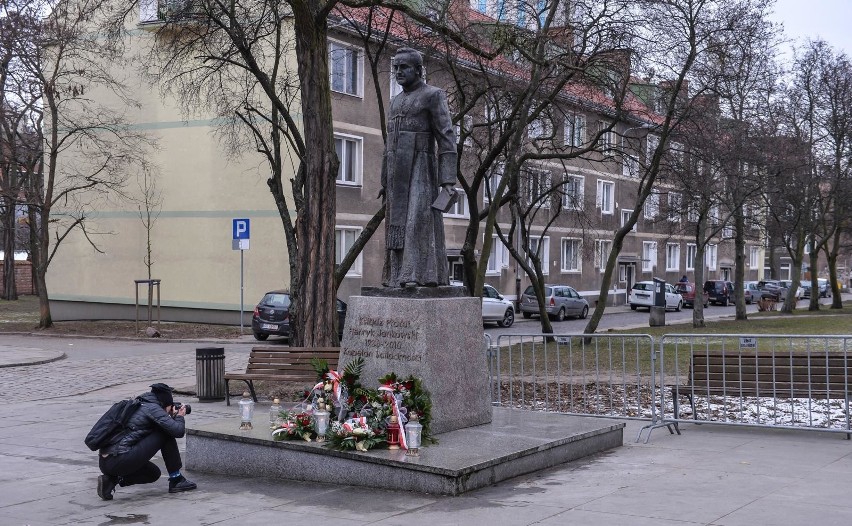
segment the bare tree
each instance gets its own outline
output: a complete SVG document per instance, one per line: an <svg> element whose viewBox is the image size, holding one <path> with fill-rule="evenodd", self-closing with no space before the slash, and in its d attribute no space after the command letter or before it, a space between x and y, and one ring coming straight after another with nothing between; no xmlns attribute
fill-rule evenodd
<svg viewBox="0 0 852 526"><path fill-rule="evenodd" d="M146 166L145 148L149 143L145 137L130 130L121 114L98 103L91 96L93 91L108 91L127 107L135 105L116 73L122 63L120 53L91 28L104 12L105 5L99 0L45 2L41 0L23 0L4 4L7 12L14 12L19 23L17 36L12 42L12 52L26 78L27 95L35 102L28 109L27 119L32 130L37 133L43 158L26 168L27 183L26 204L30 210L31 253L40 306L40 327L50 327L52 322L45 278L49 266L61 243L76 229L98 250L94 235L99 233L86 222L90 212L121 193L128 173L135 167Z"/></svg>

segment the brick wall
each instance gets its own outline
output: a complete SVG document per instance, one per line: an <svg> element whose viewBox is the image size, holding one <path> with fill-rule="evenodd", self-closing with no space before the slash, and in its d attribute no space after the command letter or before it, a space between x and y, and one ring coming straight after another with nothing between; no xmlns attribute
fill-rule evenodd
<svg viewBox="0 0 852 526"><path fill-rule="evenodd" d="M17 293L20 295L30 295L34 294L34 287L31 261L15 261L15 274ZM4 268L2 264L2 260L0 260L0 294L5 293L5 279Z"/></svg>

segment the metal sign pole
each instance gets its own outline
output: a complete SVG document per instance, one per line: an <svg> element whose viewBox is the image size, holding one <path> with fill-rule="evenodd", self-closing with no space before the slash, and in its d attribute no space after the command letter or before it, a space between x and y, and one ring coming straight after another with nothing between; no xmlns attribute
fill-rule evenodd
<svg viewBox="0 0 852 526"><path fill-rule="evenodd" d="M244 334L243 333L243 329L244 325L243 321L244 315L244 250L240 249L240 335Z"/></svg>

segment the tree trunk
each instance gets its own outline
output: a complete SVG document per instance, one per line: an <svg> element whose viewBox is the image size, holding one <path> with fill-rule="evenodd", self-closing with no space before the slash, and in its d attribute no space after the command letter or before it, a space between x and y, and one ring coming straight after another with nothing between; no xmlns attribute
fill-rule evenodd
<svg viewBox="0 0 852 526"><path fill-rule="evenodd" d="M836 248L829 250L827 245L825 251L827 257L827 261L829 269L829 285L832 295L832 300L831 309L843 309L840 287L838 287L837 262L838 254ZM834 247L838 247L840 229L838 229L838 233L834 236L836 241Z"/></svg>
<svg viewBox="0 0 852 526"><path fill-rule="evenodd" d="M304 197L301 208L297 210L296 232L298 247L298 266L296 275L291 276L291 295L293 302L291 309L291 346L326 347L339 345L334 319L336 315L334 268L335 263L334 236L336 209L336 175L339 163L334 148L328 63L327 26L326 18L318 15L324 5L314 0L292 2L300 83L302 88L300 93L305 142L309 146L302 161L305 171Z"/></svg>
<svg viewBox="0 0 852 526"><path fill-rule="evenodd" d="M704 314L704 292L705 270L706 266L705 257L705 249L707 240L706 235L706 227L707 217L703 213L699 218L696 236L696 250L695 261L693 262L696 293L695 299L693 305L693 328L703 328L706 324Z"/></svg>
<svg viewBox="0 0 852 526"><path fill-rule="evenodd" d="M747 320L747 315L744 291L745 263L745 223L743 215L743 209L741 205L734 213L735 227L735 267L734 271L735 303L735 320Z"/></svg>
<svg viewBox="0 0 852 526"><path fill-rule="evenodd" d="M809 311L817 311L820 309L819 304L819 298L820 296L818 284L817 273L818 257L819 251L815 249L812 249L809 255L809 260L811 279L811 291L808 308Z"/></svg>
<svg viewBox="0 0 852 526"><path fill-rule="evenodd" d="M15 262L14 258L15 248L15 233L16 229L15 212L15 200L8 196L4 198L3 224L4 236L3 242L4 260L4 278L2 299L7 300L18 300L15 278Z"/></svg>

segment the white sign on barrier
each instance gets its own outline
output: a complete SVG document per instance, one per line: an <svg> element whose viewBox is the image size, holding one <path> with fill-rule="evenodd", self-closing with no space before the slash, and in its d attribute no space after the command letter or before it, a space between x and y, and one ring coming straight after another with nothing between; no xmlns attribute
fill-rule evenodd
<svg viewBox="0 0 852 526"><path fill-rule="evenodd" d="M757 337L740 337L740 349L757 349Z"/></svg>

